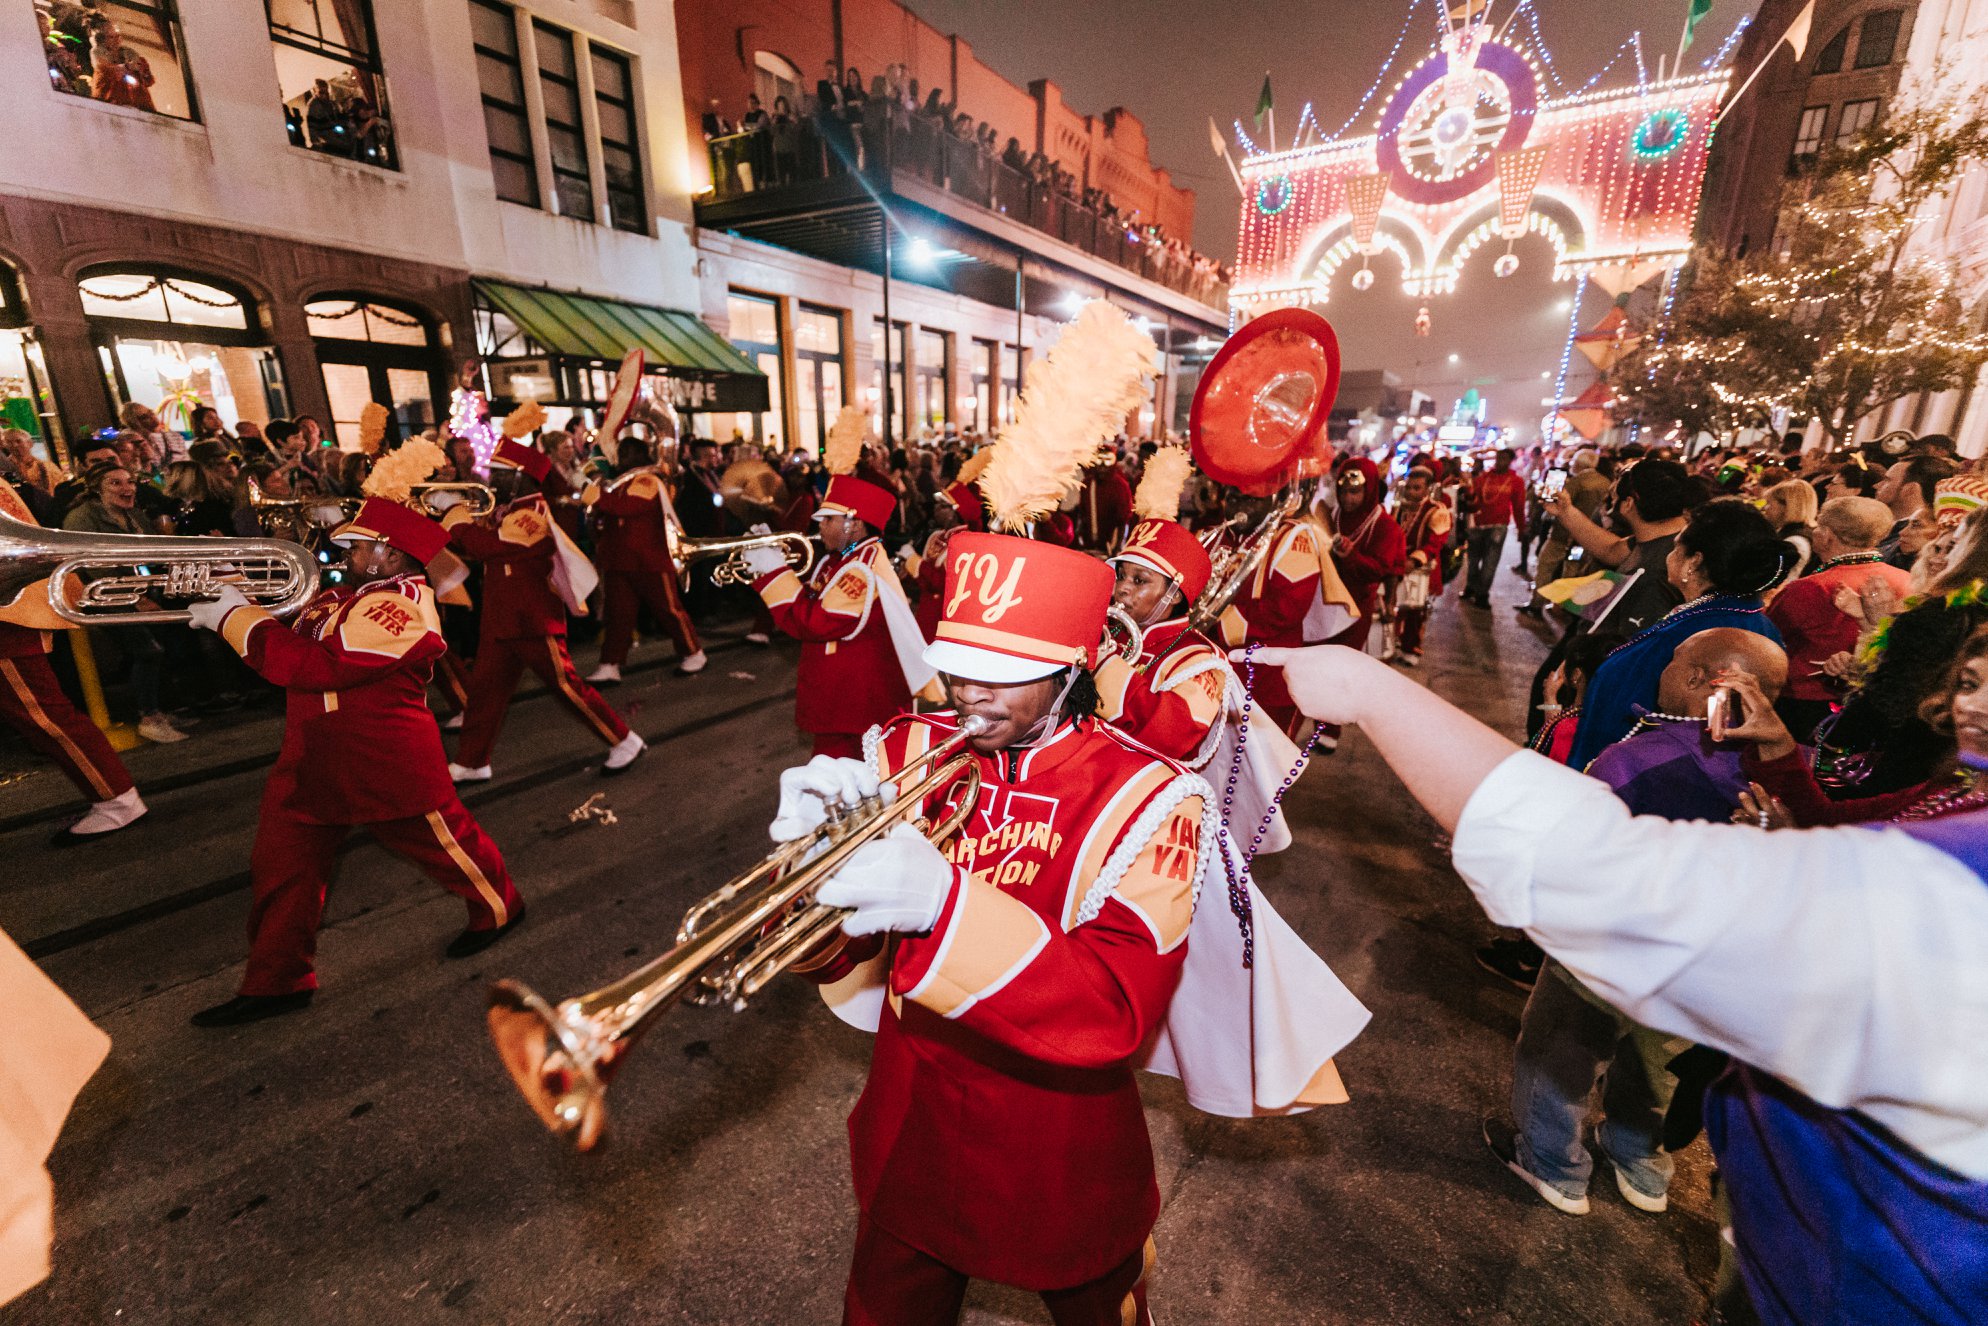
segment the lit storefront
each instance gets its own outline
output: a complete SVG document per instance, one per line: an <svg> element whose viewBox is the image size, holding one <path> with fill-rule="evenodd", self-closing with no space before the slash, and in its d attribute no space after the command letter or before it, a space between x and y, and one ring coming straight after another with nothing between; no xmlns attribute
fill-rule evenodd
<svg viewBox="0 0 1988 1326"><path fill-rule="evenodd" d="M437 402L447 401L447 378L443 375L431 320L416 309L362 294L324 296L306 303L305 311L331 410L333 431L342 449L357 449L360 413L370 401L388 405L401 437L411 436L440 422Z"/></svg>
<svg viewBox="0 0 1988 1326"><path fill-rule="evenodd" d="M231 432L244 419L260 424L289 412L280 361L262 329L250 295L211 278L147 267L118 267L89 270L78 283L81 300L109 392L117 406L134 400L157 408L170 427L189 428L191 410L202 404L214 405Z"/></svg>
<svg viewBox="0 0 1988 1326"><path fill-rule="evenodd" d="M17 276L10 267L0 263L0 427L24 429L42 443L49 459L64 460L66 437L50 388L39 342L22 297Z"/></svg>

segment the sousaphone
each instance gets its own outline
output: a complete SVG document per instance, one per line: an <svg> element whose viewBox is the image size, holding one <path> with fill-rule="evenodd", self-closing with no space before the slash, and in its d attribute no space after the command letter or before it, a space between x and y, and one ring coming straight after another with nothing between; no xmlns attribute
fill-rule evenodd
<svg viewBox="0 0 1988 1326"><path fill-rule="evenodd" d="M1252 496L1272 496L1308 469L1318 469L1331 455L1325 429L1341 378L1341 355L1335 332L1325 318L1307 309L1278 309L1255 318L1225 341L1203 374L1190 411L1190 440L1195 463L1212 478Z"/></svg>

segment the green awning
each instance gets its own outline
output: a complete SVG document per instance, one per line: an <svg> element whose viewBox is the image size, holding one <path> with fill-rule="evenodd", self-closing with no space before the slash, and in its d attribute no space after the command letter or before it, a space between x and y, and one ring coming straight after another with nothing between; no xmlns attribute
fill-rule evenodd
<svg viewBox="0 0 1988 1326"><path fill-rule="evenodd" d="M764 378L759 368L692 313L480 279L473 281L476 292L515 323L520 330L552 354L616 363L632 348L642 348L652 369L673 369Z"/></svg>

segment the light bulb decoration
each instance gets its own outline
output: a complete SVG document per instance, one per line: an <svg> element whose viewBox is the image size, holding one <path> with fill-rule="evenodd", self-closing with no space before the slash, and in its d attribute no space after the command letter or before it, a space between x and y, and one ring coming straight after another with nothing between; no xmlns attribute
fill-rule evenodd
<svg viewBox="0 0 1988 1326"><path fill-rule="evenodd" d="M1639 83L1635 67L1622 68L1636 43L1625 42L1602 70L1576 88L1561 77L1541 36L1533 0L1522 0L1501 29L1478 22L1449 27L1436 0L1436 38L1426 56L1379 91L1400 51L1393 51L1351 119L1332 137L1313 138L1316 114L1304 117L1308 130L1281 152L1259 151L1237 123L1245 187L1231 304L1245 319L1264 309L1322 295L1345 259L1376 252L1390 248L1403 258L1402 286L1411 296L1434 297L1454 291L1462 264L1491 237L1509 241L1490 260L1495 275L1513 273L1514 238L1539 234L1554 247L1553 279L1570 280L1597 266L1654 263L1656 272L1681 266L1689 257L1714 116L1730 84L1731 36L1706 69ZM1373 246L1342 244L1352 218L1379 223ZM1387 194L1375 213L1358 184L1379 175ZM1347 136L1370 100L1382 106L1368 133ZM1483 235L1480 221L1503 201L1505 226ZM1535 189L1511 169L1518 162L1539 166ZM1416 29L1422 0L1411 0L1401 33Z"/></svg>

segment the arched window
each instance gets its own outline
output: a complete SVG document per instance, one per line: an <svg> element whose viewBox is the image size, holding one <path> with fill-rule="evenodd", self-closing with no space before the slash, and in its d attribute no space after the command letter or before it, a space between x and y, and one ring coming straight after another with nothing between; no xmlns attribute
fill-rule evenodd
<svg viewBox="0 0 1988 1326"><path fill-rule="evenodd" d="M305 303L304 310L323 377L332 417L329 433L344 450L358 448L361 412L370 401L389 407L399 437L409 436L437 423L436 399L445 399L434 330L428 317L418 310L367 293L323 293Z"/></svg>
<svg viewBox="0 0 1988 1326"><path fill-rule="evenodd" d="M1851 24L1845 24L1819 52L1812 67L1812 73L1816 75L1840 73L1843 67Z"/></svg>
<svg viewBox="0 0 1988 1326"><path fill-rule="evenodd" d="M279 359L263 333L252 297L243 289L213 277L155 265L109 265L84 271L77 286L114 404L134 401L157 409L171 426L186 428L197 405L213 405L231 431L244 420L260 424L289 410Z"/></svg>
<svg viewBox="0 0 1988 1326"><path fill-rule="evenodd" d="M785 97L793 113L798 116L801 112L800 92L802 80L799 69L783 57L765 50L756 50L754 54L755 76L755 91L759 94L762 107L771 115L777 97Z"/></svg>
<svg viewBox="0 0 1988 1326"><path fill-rule="evenodd" d="M1902 10L1884 10L1868 14L1862 19L1853 67L1860 69L1876 68L1892 63L1902 19Z"/></svg>

